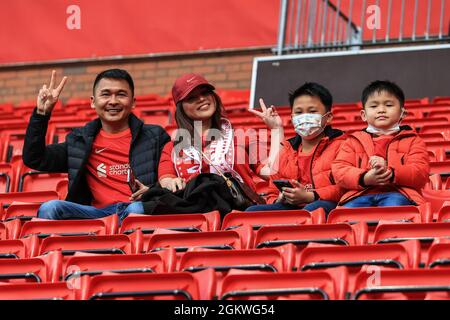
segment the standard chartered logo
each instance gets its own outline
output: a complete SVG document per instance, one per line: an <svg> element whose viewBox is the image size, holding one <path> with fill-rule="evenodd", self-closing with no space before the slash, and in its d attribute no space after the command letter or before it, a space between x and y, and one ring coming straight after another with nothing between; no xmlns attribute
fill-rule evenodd
<svg viewBox="0 0 450 320"><path fill-rule="evenodd" d="M97 166L97 171L98 177L104 177L108 176L106 174L107 171L106 170L106 165L103 163L102 163Z"/></svg>
<svg viewBox="0 0 450 320"><path fill-rule="evenodd" d="M98 177L105 178L108 176L114 176L127 175L129 167L130 167L129 164L125 164L111 165L109 167L103 163L100 163L97 167L97 173Z"/></svg>

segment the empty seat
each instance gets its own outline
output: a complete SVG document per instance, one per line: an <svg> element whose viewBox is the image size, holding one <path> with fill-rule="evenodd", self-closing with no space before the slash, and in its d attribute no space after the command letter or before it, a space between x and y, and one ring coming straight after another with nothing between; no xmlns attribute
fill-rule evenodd
<svg viewBox="0 0 450 320"><path fill-rule="evenodd" d="M398 299L432 299L436 292L443 292L448 300L450 290L450 269L431 270L427 269L418 269L416 270L378 270L376 275L372 272L362 271L357 275L355 283L355 289L351 299L377 300ZM442 295L439 295L438 299L446 298Z"/></svg>
<svg viewBox="0 0 450 320"><path fill-rule="evenodd" d="M374 236L374 243L388 243L399 242L409 240L419 240L422 248L421 259L421 263L426 263L428 256L428 250L432 242L437 238L450 236L450 223L415 223L413 224L381 224L376 228Z"/></svg>
<svg viewBox="0 0 450 320"><path fill-rule="evenodd" d="M2 203L4 208L8 207L11 203L16 202L42 203L46 201L59 199L58 193L55 191L41 191L37 192L20 192L0 193L0 203Z"/></svg>
<svg viewBox="0 0 450 320"><path fill-rule="evenodd" d="M430 247L428 251L428 255L426 265L426 267L431 268L450 268L450 240L447 238L437 238Z"/></svg>
<svg viewBox="0 0 450 320"><path fill-rule="evenodd" d="M421 213L419 207L413 206L399 206L395 207L378 207L350 208L340 207L331 211L327 219L327 223L346 223L353 224L359 222L366 223L368 226L368 242L372 244L373 238L373 232L380 221L411 222L418 223L431 221L431 214Z"/></svg>
<svg viewBox="0 0 450 320"><path fill-rule="evenodd" d="M25 203L13 202L5 211L5 213L3 219L6 221L14 219L26 220L30 220L37 217L37 212L41 204L39 203Z"/></svg>
<svg viewBox="0 0 450 320"><path fill-rule="evenodd" d="M72 278L87 275L92 276L107 273L157 273L170 272L174 270L174 265L175 259L173 251L167 250L162 252L148 254L110 255L104 255L77 253L73 256L68 258L66 262L62 273L64 281L68 281Z"/></svg>
<svg viewBox="0 0 450 320"><path fill-rule="evenodd" d="M437 216L437 222L450 222L450 201L446 201L440 209Z"/></svg>
<svg viewBox="0 0 450 320"><path fill-rule="evenodd" d="M367 229L361 228L361 224L356 225L342 224L326 224L322 225L312 225L290 226L265 226L258 230L255 237L254 248L274 247L288 243L292 243L298 246L305 246L310 242L330 244L352 245L365 243L367 234Z"/></svg>
<svg viewBox="0 0 450 320"><path fill-rule="evenodd" d="M59 275L57 272L63 258L59 252L55 252L45 256L32 258L18 259L0 259L0 282L44 282L54 282L58 281Z"/></svg>
<svg viewBox="0 0 450 320"><path fill-rule="evenodd" d="M5 222L0 222L0 240L17 239L20 232L21 225L20 221L16 220Z"/></svg>
<svg viewBox="0 0 450 320"><path fill-rule="evenodd" d="M324 223L325 215L323 209L313 211L312 213L305 210L289 210L267 211L258 211L248 212L232 211L225 216L222 225L222 230L228 230L237 228L245 225L249 225L255 230L256 230L263 226L276 225L293 225L316 224Z"/></svg>
<svg viewBox="0 0 450 320"><path fill-rule="evenodd" d="M0 299L3 300L76 300L76 290L69 288L66 282L58 282L56 283L28 283L12 284L4 285L0 286Z"/></svg>
<svg viewBox="0 0 450 320"><path fill-rule="evenodd" d="M333 268L339 266L345 266L349 268L358 270L365 265L374 265L402 269L407 269L418 268L420 259L420 246L418 241L410 241L408 242L391 244L373 245L337 246L314 244L309 244L300 254L298 267L300 271L329 268Z"/></svg>
<svg viewBox="0 0 450 320"><path fill-rule="evenodd" d="M210 268L220 272L227 271L231 269L249 270L279 272L283 272L292 270L294 259L294 253L292 246L290 250L283 251L276 249L261 249L239 250L204 250L187 251L181 258L178 269L180 271L184 271L195 272Z"/></svg>
<svg viewBox="0 0 450 320"><path fill-rule="evenodd" d="M247 248L247 244L245 242L242 230L230 231L200 232L195 233L187 232L179 232L158 230L149 240L144 246L144 252L163 250L169 248L173 248L178 252L185 252L190 248L199 247L213 249L243 249Z"/></svg>
<svg viewBox="0 0 450 320"><path fill-rule="evenodd" d="M125 218L118 233L129 234L137 230L141 230L145 234L154 232L158 228L163 228L176 231L198 232L203 231L214 231L219 229L220 225L220 213L217 211L201 214L178 214L156 215L137 215L131 214Z"/></svg>
<svg viewBox="0 0 450 320"><path fill-rule="evenodd" d="M430 203L430 212L431 210L433 216L433 220L436 220L438 218L438 214L439 210L443 207L444 203L450 199L450 190L430 190L423 189L422 194L426 201Z"/></svg>
<svg viewBox="0 0 450 320"><path fill-rule="evenodd" d="M52 236L44 239L40 245L39 254L40 255L56 250L60 250L64 256L72 255L76 252L101 253L104 254L129 254L134 253L131 239L125 235L103 235L98 236L71 236L67 237L61 236Z"/></svg>
<svg viewBox="0 0 450 320"><path fill-rule="evenodd" d="M12 188L12 180L14 176L13 173L12 167L10 164L6 163L0 163L0 192L3 193L9 192Z"/></svg>
<svg viewBox="0 0 450 320"><path fill-rule="evenodd" d="M27 237L31 235L36 235L40 238L45 238L51 235L71 236L106 235L115 234L118 224L118 219L117 215L111 215L104 218L98 219L74 220L57 220L35 219L25 222L21 229L20 238Z"/></svg>
<svg viewBox="0 0 450 320"><path fill-rule="evenodd" d="M350 208L340 207L332 210L328 216L327 223L348 223L352 224L358 222L365 222L370 226L377 225L381 221L413 222L419 223L421 222L425 222L418 207L414 206L398 206L396 207L376 207L354 208Z"/></svg>
<svg viewBox="0 0 450 320"><path fill-rule="evenodd" d="M22 174L20 179L18 189L19 192L26 191L24 192L39 191L46 191L51 190L57 191L57 186L59 182L67 179L67 174L55 173L47 173L41 172L32 171Z"/></svg>
<svg viewBox="0 0 450 320"><path fill-rule="evenodd" d="M152 274L128 274L102 275L90 277L83 291L83 299L88 300L111 299L157 299L196 300L200 299L199 287L198 282L194 274L186 273L154 273Z"/></svg>
<svg viewBox="0 0 450 320"><path fill-rule="evenodd" d="M267 273L254 273L239 271L230 272L223 280L222 286L219 292L219 298L223 300L246 300L279 299L332 300L343 299L346 290L347 278L347 274L345 268L338 268L334 270L305 272Z"/></svg>
<svg viewBox="0 0 450 320"><path fill-rule="evenodd" d="M25 239L5 240L0 240L0 259L19 259L28 258L36 256L39 248L38 241L37 237L30 237Z"/></svg>

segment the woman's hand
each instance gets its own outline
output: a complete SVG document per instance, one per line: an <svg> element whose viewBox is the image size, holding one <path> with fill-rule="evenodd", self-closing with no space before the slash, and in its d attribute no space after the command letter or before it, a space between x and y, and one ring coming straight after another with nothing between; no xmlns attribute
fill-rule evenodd
<svg viewBox="0 0 450 320"><path fill-rule="evenodd" d="M270 129L279 129L283 128L283 124L281 118L276 111L274 106L272 104L269 109L266 106L263 99L261 98L260 97L259 101L262 112L252 109L248 109L248 111L261 118L268 127Z"/></svg>
<svg viewBox="0 0 450 320"><path fill-rule="evenodd" d="M162 187L167 189L173 192L184 189L186 185L185 180L182 178L178 178L180 177L174 178L168 177L160 180L159 182Z"/></svg>

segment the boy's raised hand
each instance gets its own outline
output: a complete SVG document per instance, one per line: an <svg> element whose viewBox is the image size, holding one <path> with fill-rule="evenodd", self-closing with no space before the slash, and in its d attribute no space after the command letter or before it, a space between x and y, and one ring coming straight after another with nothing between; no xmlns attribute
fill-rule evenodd
<svg viewBox="0 0 450 320"><path fill-rule="evenodd" d="M281 118L276 111L274 106L272 104L269 109L265 104L263 99L261 98L260 97L259 101L262 112L252 109L248 109L248 111L261 118L264 122L269 128L270 129L278 129L283 128L283 124Z"/></svg>
<svg viewBox="0 0 450 320"><path fill-rule="evenodd" d="M55 89L55 82L56 72L54 69L52 72L50 83L48 87L45 83L42 88L41 88L37 97L37 113L43 115L50 114L52 111L58 100L59 96L62 91L67 80L67 77L63 77L59 85Z"/></svg>

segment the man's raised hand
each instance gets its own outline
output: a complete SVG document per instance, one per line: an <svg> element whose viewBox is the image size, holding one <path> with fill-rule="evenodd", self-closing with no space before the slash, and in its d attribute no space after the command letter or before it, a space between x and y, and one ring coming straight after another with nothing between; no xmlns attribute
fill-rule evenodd
<svg viewBox="0 0 450 320"><path fill-rule="evenodd" d="M42 115L46 115L51 113L58 100L59 96L62 91L67 80L67 77L63 77L58 87L54 88L55 84L56 71L54 70L52 71L51 80L49 86L45 84L43 86L40 90L37 99L37 113Z"/></svg>

